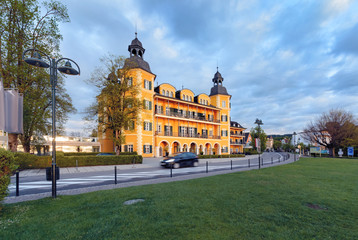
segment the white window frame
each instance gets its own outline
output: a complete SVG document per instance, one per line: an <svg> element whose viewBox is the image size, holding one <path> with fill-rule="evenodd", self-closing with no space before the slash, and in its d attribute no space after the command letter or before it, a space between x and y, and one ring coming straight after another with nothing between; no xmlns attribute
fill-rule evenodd
<svg viewBox="0 0 358 240"><path fill-rule="evenodd" d="M226 108L226 101L224 99L222 102L222 108Z"/></svg>

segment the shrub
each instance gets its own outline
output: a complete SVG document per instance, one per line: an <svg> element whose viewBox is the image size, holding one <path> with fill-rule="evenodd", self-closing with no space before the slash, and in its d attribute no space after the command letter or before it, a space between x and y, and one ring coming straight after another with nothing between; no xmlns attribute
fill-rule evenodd
<svg viewBox="0 0 358 240"><path fill-rule="evenodd" d="M56 165L60 167L69 167L84 166L107 165L111 165L132 164L133 162L137 164L141 164L143 159L141 155L123 155L115 156L117 155L109 156L103 156L85 155L71 156L67 156L62 152L56 152ZM18 152L15 155L16 162L21 170L26 169L34 169L50 167L52 160L52 156L39 156L27 153ZM76 159L78 164L76 166Z"/></svg>
<svg viewBox="0 0 358 240"><path fill-rule="evenodd" d="M8 186L10 182L10 175L11 175L13 171L17 169L17 165L15 163L15 158L13 153L9 151L3 150L5 149L0 149L0 202L4 199L7 194ZM1 210L1 206L0 204L0 208Z"/></svg>
<svg viewBox="0 0 358 240"><path fill-rule="evenodd" d="M28 169L34 169L50 167L51 165L52 160L52 156L39 156L27 153L17 152L15 155L16 162L19 166L20 171L21 170ZM61 154L57 155L59 153L56 153L56 158L61 157Z"/></svg>
<svg viewBox="0 0 358 240"><path fill-rule="evenodd" d="M228 155L199 155L198 158L201 159L216 158L232 158L245 157L245 155L241 154L230 154Z"/></svg>
<svg viewBox="0 0 358 240"><path fill-rule="evenodd" d="M256 150L252 148L245 148L244 150L244 154L247 155L251 155L258 154L257 150Z"/></svg>
<svg viewBox="0 0 358 240"><path fill-rule="evenodd" d="M57 160L57 166L62 167L75 167L76 165L76 159L77 161L78 166L86 166L107 165L117 165L138 163L141 164L143 159L141 155L128 155L118 156L112 155L114 156L70 156L62 158Z"/></svg>

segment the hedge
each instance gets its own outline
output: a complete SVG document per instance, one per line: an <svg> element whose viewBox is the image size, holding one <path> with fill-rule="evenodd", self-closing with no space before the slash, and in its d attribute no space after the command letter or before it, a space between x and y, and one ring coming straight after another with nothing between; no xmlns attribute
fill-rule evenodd
<svg viewBox="0 0 358 240"><path fill-rule="evenodd" d="M4 149L0 148L0 203L5 197L8 193L8 186L10 183L10 175L16 170L17 166L15 161L15 157L13 153ZM0 204L0 211L1 209L2 208Z"/></svg>
<svg viewBox="0 0 358 240"><path fill-rule="evenodd" d="M214 158L234 158L245 157L245 155L243 154L231 154L227 155L200 155L198 156L200 160L201 159Z"/></svg>
<svg viewBox="0 0 358 240"><path fill-rule="evenodd" d="M133 164L133 163L137 164L141 164L143 159L141 155L136 155L130 156L126 155L122 156L118 156L114 155L115 156L72 156L61 158L57 160L57 166L62 167L75 167L76 165L76 159L78 165L76 166L86 166L107 165L114 165Z"/></svg>
<svg viewBox="0 0 358 240"><path fill-rule="evenodd" d="M141 164L143 160L142 155L122 155L118 156L114 155L104 156L82 155L76 156L64 156L64 152L56 152L56 162L57 166L62 167L90 166L103 165L115 165L132 164L133 162L137 164ZM39 156L27 153L18 152L15 155L16 162L21 170L28 169L34 169L50 167L52 160L52 156ZM77 165L75 164L77 159Z"/></svg>
<svg viewBox="0 0 358 240"><path fill-rule="evenodd" d="M68 152L64 153L64 156L95 156L99 154L100 152ZM122 152L118 155L137 155L137 152ZM115 152L101 152L102 153L107 153L115 155Z"/></svg>
<svg viewBox="0 0 358 240"><path fill-rule="evenodd" d="M27 153L20 152L16 152L15 155L16 162L19 166L20 171L21 170L28 169L32 169L45 168L51 166L52 158L52 156L39 156ZM57 159L62 157L64 157L57 153L56 156Z"/></svg>

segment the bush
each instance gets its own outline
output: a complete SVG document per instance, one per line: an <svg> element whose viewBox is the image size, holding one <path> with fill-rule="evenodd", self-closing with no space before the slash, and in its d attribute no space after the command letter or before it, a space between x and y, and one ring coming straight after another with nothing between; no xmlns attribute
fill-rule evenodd
<svg viewBox="0 0 358 240"><path fill-rule="evenodd" d="M76 167L76 159L78 164L77 166L86 166L107 165L111 165L132 164L133 162L137 164L141 164L143 159L141 155L124 155L116 156L117 155L110 156L103 156L85 155L71 156L67 156L62 152L56 152L56 165L60 167ZM52 156L39 156L27 153L18 152L15 155L16 162L21 170L28 169L34 169L50 167L52 162Z"/></svg>
<svg viewBox="0 0 358 240"><path fill-rule="evenodd" d="M245 148L244 150L244 154L247 155L251 155L258 154L257 150L256 150L252 148Z"/></svg>
<svg viewBox="0 0 358 240"><path fill-rule="evenodd" d="M15 162L15 158L13 153L9 151L3 150L5 149L0 149L0 202L4 199L7 194L8 186L10 182L10 177L13 171L17 170L17 166ZM1 205L0 208L1 210Z"/></svg>
<svg viewBox="0 0 358 240"><path fill-rule="evenodd" d="M15 158L16 162L19 166L20 171L21 170L28 169L34 169L50 167L51 165L52 160L52 156L39 156L27 153L20 152L16 152L18 153L15 153ZM57 153L56 156L57 157L58 157Z"/></svg>
<svg viewBox="0 0 358 240"><path fill-rule="evenodd" d="M245 155L241 154L230 154L228 155L199 155L198 158L201 159L216 158L232 158L245 157Z"/></svg>
<svg viewBox="0 0 358 240"><path fill-rule="evenodd" d="M76 165L76 159L77 161L78 166L86 166L107 165L118 165L138 163L141 164L143 159L141 155L129 155L117 156L113 155L115 156L71 156L62 158L57 160L57 166L62 167L75 167Z"/></svg>
<svg viewBox="0 0 358 240"><path fill-rule="evenodd" d="M95 156L100 153L100 152L68 152L64 153L64 156ZM118 155L137 155L137 152L122 152ZM102 153L107 153L115 155L117 153L113 152L101 152Z"/></svg>

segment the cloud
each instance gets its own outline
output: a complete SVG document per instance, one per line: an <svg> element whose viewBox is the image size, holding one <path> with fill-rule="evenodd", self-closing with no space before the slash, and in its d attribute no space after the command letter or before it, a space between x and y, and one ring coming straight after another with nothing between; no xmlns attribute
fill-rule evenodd
<svg viewBox="0 0 358 240"><path fill-rule="evenodd" d="M250 129L257 117L263 119L266 133L284 133L297 132L314 116L328 110L333 106L341 106L351 111L357 111L357 89L356 79L358 66L358 33L358 2L345 0L317 1L221 1L217 0L179 1L154 0L150 1L127 0L115 1L73 1L65 0L72 22L60 25L64 39L61 45L61 53L65 56L73 59L81 66L81 76L77 77L70 76L66 80L66 87L73 100L75 106L80 112L94 100L96 93L94 88L84 82L98 63L98 59L108 52L128 56L127 48L133 38L136 24L138 31L138 37L146 50L144 57L157 77L157 84L167 82L179 89L183 86L192 90L196 93L209 93L217 64L224 79L224 85L232 96L232 120L240 122L244 126ZM69 121L67 125L71 129L79 127L77 123ZM71 120L81 121L80 113L72 116Z"/></svg>

